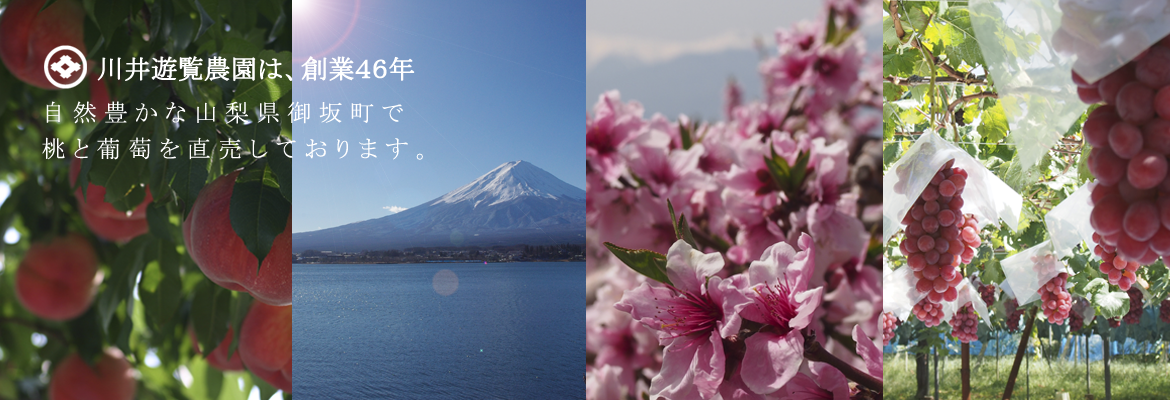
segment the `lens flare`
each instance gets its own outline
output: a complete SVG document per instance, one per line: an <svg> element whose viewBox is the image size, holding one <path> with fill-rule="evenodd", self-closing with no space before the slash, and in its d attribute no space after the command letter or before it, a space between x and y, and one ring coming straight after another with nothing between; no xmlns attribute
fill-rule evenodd
<svg viewBox="0 0 1170 400"><path fill-rule="evenodd" d="M361 7L361 0L341 1L294 0L292 10L294 25L293 23L294 42L293 61L299 63L303 62L309 58L320 59L330 55L349 38L357 22Z"/></svg>

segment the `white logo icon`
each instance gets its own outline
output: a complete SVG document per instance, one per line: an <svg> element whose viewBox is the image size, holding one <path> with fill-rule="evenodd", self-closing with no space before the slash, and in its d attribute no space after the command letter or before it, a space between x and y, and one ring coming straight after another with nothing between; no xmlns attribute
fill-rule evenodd
<svg viewBox="0 0 1170 400"><path fill-rule="evenodd" d="M67 79L70 78L71 74L81 69L81 65L72 61L72 59L69 55L65 55L56 63L51 64L51 69L60 73L62 77ZM62 65L67 65L68 67L62 69Z"/></svg>
<svg viewBox="0 0 1170 400"><path fill-rule="evenodd" d="M44 68L47 79L55 86L62 89L67 89L75 87L83 81L87 71L87 61L81 51L74 47L66 45L62 45L52 50L45 59ZM51 71L59 73L62 78L69 79L77 72L81 72L76 80L71 83L61 83L57 81ZM61 56L57 62L51 62L56 54L62 50L66 50L75 54L80 62L75 62L74 57L68 54Z"/></svg>

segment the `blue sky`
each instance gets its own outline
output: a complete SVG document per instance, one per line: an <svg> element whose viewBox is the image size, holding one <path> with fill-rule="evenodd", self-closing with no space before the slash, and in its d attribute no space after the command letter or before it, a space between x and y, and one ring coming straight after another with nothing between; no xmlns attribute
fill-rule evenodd
<svg viewBox="0 0 1170 400"><path fill-rule="evenodd" d="M710 120L723 120L724 91L728 77L734 77L742 87L745 101L761 99L762 84L757 68L760 60L754 45L756 39L762 40L770 55L776 53L774 35L778 27L789 27L801 20L817 20L823 17L824 4L822 0L804 1L744 0L732 2L715 2L703 0L590 0L587 12L586 39L586 77L585 106L590 113L600 94L611 89L620 89L623 101L638 100L644 106L646 118L658 112L672 119L684 114ZM872 13L868 13L867 29L862 29L868 39L867 50L871 54L881 54L880 3L871 2Z"/></svg>
<svg viewBox="0 0 1170 400"><path fill-rule="evenodd" d="M304 232L390 215L389 207L410 208L452 191L501 164L520 159L530 162L574 186L584 187L584 143L580 97L585 91L585 4L581 2L513 1L475 2L429 1L422 2L326 0L294 0L294 102L310 104L311 120L294 124L294 171L293 232ZM400 80L398 75L348 81L301 81L307 56L351 57L355 71L363 61L411 59L413 73ZM340 103L339 122L322 123L322 103ZM351 103L371 104L368 124L351 117ZM309 139L327 144L325 158L307 158ZM375 158L361 159L361 145L368 138L376 143ZM406 143L396 160L387 144L396 140ZM382 107L402 104L402 113L394 113L395 123ZM336 140L348 141L348 154L341 159Z"/></svg>

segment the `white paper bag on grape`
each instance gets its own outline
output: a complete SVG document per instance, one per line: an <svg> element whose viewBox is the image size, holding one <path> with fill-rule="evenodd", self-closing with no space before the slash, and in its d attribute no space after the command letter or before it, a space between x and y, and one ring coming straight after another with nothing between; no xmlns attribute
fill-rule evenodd
<svg viewBox="0 0 1170 400"><path fill-rule="evenodd" d="M1095 307L1086 299L1082 297L1076 297L1073 302L1072 311L1073 312L1081 316L1083 320L1083 324L1087 326L1092 323L1095 317Z"/></svg>
<svg viewBox="0 0 1170 400"><path fill-rule="evenodd" d="M976 216L979 229L994 221L1001 220L1014 230L1018 225L1023 201L1022 197L962 149L943 139L933 132L925 132L906 152L883 177L883 209L884 221L895 221L894 225L886 222L883 227L883 238L887 241L903 227L901 221L930 182L933 177L946 162L953 159L955 167L963 168L968 174L962 197L964 202L961 212Z"/></svg>
<svg viewBox="0 0 1170 400"><path fill-rule="evenodd" d="M914 305L927 296L920 292L915 289L918 279L914 276L912 269L907 267L891 270L887 266L883 275L883 311L892 313L901 320L908 320Z"/></svg>
<svg viewBox="0 0 1170 400"><path fill-rule="evenodd" d="M1093 206L1091 202L1091 192L1096 183L1089 183L1081 187L1045 215L1045 224L1051 239L1053 252L1057 258L1063 258L1072 255L1072 251L1078 244L1085 243L1091 247L1095 244L1092 239L1094 231L1090 222L1090 217ZM1094 258L1099 259L1097 255L1091 254Z"/></svg>
<svg viewBox="0 0 1170 400"><path fill-rule="evenodd" d="M1074 57L1058 52L1049 39L1060 26L1052 21L1059 21L1061 15L1055 0L972 0L969 4L972 26L983 54L986 71L992 78L1010 133L1007 137L1018 147L1014 168L1025 174L1033 173L1033 168L1088 107L1080 101L1076 86L1070 78Z"/></svg>
<svg viewBox="0 0 1170 400"><path fill-rule="evenodd" d="M1170 33L1170 1L1164 0L1058 0L1061 22L1055 35L1050 35L1058 52L1077 56L1073 69L1087 81L1093 82L1107 75L1135 58L1146 49Z"/></svg>
<svg viewBox="0 0 1170 400"><path fill-rule="evenodd" d="M958 296L954 302L944 302L944 314L947 315L947 320L956 313L960 306L965 305L970 302L976 312L981 318L984 324L991 326L988 317L989 315L987 305L982 299L977 290L971 282L969 278L964 278L957 288Z"/></svg>
<svg viewBox="0 0 1170 400"><path fill-rule="evenodd" d="M1013 299L1017 299L1017 305L1018 303L1018 299L1010 285L1010 281L1005 279L999 286L1004 295L1008 298ZM1002 269L1002 263L1001 266Z"/></svg>
<svg viewBox="0 0 1170 400"><path fill-rule="evenodd" d="M1095 82L1126 64L1170 32L1170 0L972 0L969 5L972 25L981 48L989 74L994 78L999 99L1003 105L1012 139L1018 146L1017 163L1026 172L1038 163L1060 136L1089 107L1080 101L1076 86L1071 79L1071 72L1075 71L1088 82ZM1004 29L1013 30L1012 36L1040 39L1038 43L1004 37Z"/></svg>
<svg viewBox="0 0 1170 400"><path fill-rule="evenodd" d="M1035 246L1025 250L1005 259L1001 263L1006 279L1004 286L1010 286L1011 290L1015 295L1019 306L1023 306L1033 301L1040 299L1039 288L1062 272L1071 273L1053 251L1052 241L1045 241Z"/></svg>

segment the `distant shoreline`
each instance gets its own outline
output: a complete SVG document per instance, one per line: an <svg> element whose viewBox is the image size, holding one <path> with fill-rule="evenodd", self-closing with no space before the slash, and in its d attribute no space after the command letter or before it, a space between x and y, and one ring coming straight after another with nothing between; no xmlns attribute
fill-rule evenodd
<svg viewBox="0 0 1170 400"><path fill-rule="evenodd" d="M426 248L418 247L399 250L344 252L309 250L293 254L293 262L300 264L406 264L429 263L474 263L531 262L559 262L586 261L585 246L581 244L537 245L496 246L488 248L474 246L464 247L438 247Z"/></svg>
<svg viewBox="0 0 1170 400"><path fill-rule="evenodd" d="M585 262L585 260L573 260L541 260L519 261L498 261L470 260L436 261L402 262L308 262L294 262L293 265L380 265L409 264L486 264L517 263L560 263Z"/></svg>

